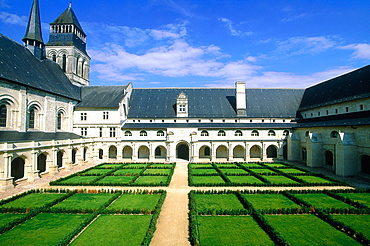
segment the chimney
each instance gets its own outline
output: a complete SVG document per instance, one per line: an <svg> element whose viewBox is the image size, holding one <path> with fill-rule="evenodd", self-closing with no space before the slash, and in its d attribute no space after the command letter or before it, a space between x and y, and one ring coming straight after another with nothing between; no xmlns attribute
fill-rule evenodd
<svg viewBox="0 0 370 246"><path fill-rule="evenodd" d="M245 82L237 82L235 83L236 89L236 108L237 116L246 116L246 99L245 86Z"/></svg>

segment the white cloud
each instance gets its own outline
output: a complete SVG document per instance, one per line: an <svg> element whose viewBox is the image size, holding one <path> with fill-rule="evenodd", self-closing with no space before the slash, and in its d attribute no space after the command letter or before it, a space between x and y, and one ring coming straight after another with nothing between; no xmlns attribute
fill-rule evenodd
<svg viewBox="0 0 370 246"><path fill-rule="evenodd" d="M369 60L370 58L370 45L365 43L360 43L362 44L352 44L340 47L340 49L345 49L354 50L353 57L351 58L360 59L364 59Z"/></svg>
<svg viewBox="0 0 370 246"><path fill-rule="evenodd" d="M243 32L239 30L238 30L233 26L233 22L226 18L222 17L217 19L222 22L223 22L233 36L248 36L254 34L251 32Z"/></svg>
<svg viewBox="0 0 370 246"><path fill-rule="evenodd" d="M19 16L15 14L8 13L6 12L0 11L0 21L7 24L19 25L22 26L27 26L28 21L28 17L24 16Z"/></svg>
<svg viewBox="0 0 370 246"><path fill-rule="evenodd" d="M336 46L336 41L330 37L325 37L321 36L315 37L305 37L300 36L296 37L292 37L285 41L277 42L278 47L276 51L277 55L283 55L281 54L290 55L314 54L323 52L332 48Z"/></svg>

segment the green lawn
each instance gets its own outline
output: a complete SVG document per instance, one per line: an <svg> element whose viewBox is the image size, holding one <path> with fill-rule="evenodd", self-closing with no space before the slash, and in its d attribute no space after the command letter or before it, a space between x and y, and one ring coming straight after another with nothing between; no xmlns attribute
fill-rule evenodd
<svg viewBox="0 0 370 246"><path fill-rule="evenodd" d="M219 168L237 168L239 167L235 164L231 163L222 163L220 164L214 164Z"/></svg>
<svg viewBox="0 0 370 246"><path fill-rule="evenodd" d="M308 183L333 183L332 181L319 177L313 176L298 176L296 177Z"/></svg>
<svg viewBox="0 0 370 246"><path fill-rule="evenodd" d="M95 169L91 169L82 173L85 175L102 175L112 171L112 169L103 169L93 168Z"/></svg>
<svg viewBox="0 0 370 246"><path fill-rule="evenodd" d="M60 185L67 184L73 185L76 184L87 184L94 181L99 177L96 176L73 176L73 177L66 179L62 181L58 181L58 184L62 184Z"/></svg>
<svg viewBox="0 0 370 246"><path fill-rule="evenodd" d="M342 195L341 196L350 198L352 200L362 204L366 206L370 207L370 193L338 193L338 195Z"/></svg>
<svg viewBox="0 0 370 246"><path fill-rule="evenodd" d="M74 209L79 209L83 210L88 209L97 209L100 207L116 194L104 193L95 194L83 193L77 193L59 203L52 207L52 209L55 208Z"/></svg>
<svg viewBox="0 0 370 246"><path fill-rule="evenodd" d="M109 183L114 184L121 183L123 185L127 185L128 183L136 178L136 176L107 176L105 177L95 183L100 184L109 185Z"/></svg>
<svg viewBox="0 0 370 246"><path fill-rule="evenodd" d="M170 169L174 167L176 165L172 164L156 164L157 163L150 165L149 169L150 168L168 168Z"/></svg>
<svg viewBox="0 0 370 246"><path fill-rule="evenodd" d="M155 208L161 196L161 194L123 194L108 207L109 210L123 210L125 209L132 210L136 209L148 211L153 211Z"/></svg>
<svg viewBox="0 0 370 246"><path fill-rule="evenodd" d="M228 168L220 168L221 171L225 174L248 174L248 172L242 169Z"/></svg>
<svg viewBox="0 0 370 246"><path fill-rule="evenodd" d="M212 164L199 164L191 163L193 164L189 164L189 168L213 168Z"/></svg>
<svg viewBox="0 0 370 246"><path fill-rule="evenodd" d="M358 232L363 234L367 239L370 239L370 215L368 214L355 214L341 215L337 214L339 215L331 215L334 219L341 222L350 227Z"/></svg>
<svg viewBox="0 0 370 246"><path fill-rule="evenodd" d="M292 208L299 208L301 207L283 195L281 194L243 194L242 196L252 204L255 209L273 209Z"/></svg>
<svg viewBox="0 0 370 246"><path fill-rule="evenodd" d="M265 179L269 181L273 184L297 184L300 182L297 182L284 176L263 176Z"/></svg>
<svg viewBox="0 0 370 246"><path fill-rule="evenodd" d="M193 185L202 184L207 184L211 185L216 184L225 184L225 181L219 176L192 176Z"/></svg>
<svg viewBox="0 0 370 246"><path fill-rule="evenodd" d="M307 202L313 206L317 208L340 208L338 209L345 208L354 208L354 207L334 198L322 193L317 193L319 194L293 194L294 196Z"/></svg>
<svg viewBox="0 0 370 246"><path fill-rule="evenodd" d="M151 215L101 215L85 230L73 241L71 245L87 245L91 246L96 245L128 245L126 246L140 245L145 237L151 219Z"/></svg>
<svg viewBox="0 0 370 246"><path fill-rule="evenodd" d="M276 172L266 168L264 168L258 169L260 168L251 170L252 171L255 173L262 174L275 174Z"/></svg>
<svg viewBox="0 0 370 246"><path fill-rule="evenodd" d="M246 168L263 168L263 166L256 163L250 163L246 164L242 164L240 165Z"/></svg>
<svg viewBox="0 0 370 246"><path fill-rule="evenodd" d="M218 174L217 170L212 168L213 169L191 169L191 174L198 175L216 174L218 175Z"/></svg>
<svg viewBox="0 0 370 246"><path fill-rule="evenodd" d="M143 169L147 167L149 165L147 164L128 164L123 167L124 168L139 168Z"/></svg>
<svg viewBox="0 0 370 246"><path fill-rule="evenodd" d="M287 167L287 165L279 163L264 163L264 165L271 167L277 168L282 167Z"/></svg>
<svg viewBox="0 0 370 246"><path fill-rule="evenodd" d="M0 213L0 227L6 225L6 224L11 222L22 217L26 215L27 214L23 214L13 213L15 214L9 213Z"/></svg>
<svg viewBox="0 0 370 246"><path fill-rule="evenodd" d="M45 205L54 201L61 197L66 196L66 194L60 193L32 193L27 195L3 205L1 207L7 208L11 207L16 208L37 208L45 206Z"/></svg>
<svg viewBox="0 0 370 246"><path fill-rule="evenodd" d="M35 217L19 225L11 230L6 232L0 236L1 245L25 245L29 246L33 245L37 246L44 245L57 245L57 242L63 239L66 235L74 230L86 219L92 215L86 214L61 214L41 213Z"/></svg>
<svg viewBox="0 0 370 246"><path fill-rule="evenodd" d="M253 176L228 176L231 182L236 183L244 184L248 185L259 184L264 184L264 182Z"/></svg>
<svg viewBox="0 0 370 246"><path fill-rule="evenodd" d="M244 209L244 207L238 199L236 195L234 194L194 194L194 197L197 211L200 212L200 211L217 210L228 210L228 211Z"/></svg>
<svg viewBox="0 0 370 246"><path fill-rule="evenodd" d="M105 168L112 169L119 168L123 166L123 164L102 164L95 167L98 168Z"/></svg>
<svg viewBox="0 0 370 246"><path fill-rule="evenodd" d="M306 245L352 245L360 245L359 243L344 233L337 230L325 222L313 215L306 214L304 215L266 215L264 216L270 225L274 227L286 240L288 244L293 246L295 245L299 246Z"/></svg>
<svg viewBox="0 0 370 246"><path fill-rule="evenodd" d="M141 176L134 182L134 186L136 184L147 184L149 186L153 184L166 185L168 185L167 180L168 180L168 176Z"/></svg>
<svg viewBox="0 0 370 246"><path fill-rule="evenodd" d="M170 169L147 169L142 173L144 174L159 175L168 175L170 174L172 170Z"/></svg>
<svg viewBox="0 0 370 246"><path fill-rule="evenodd" d="M197 219L199 227L199 237L200 245L205 246L218 246L231 245L235 246L256 245L275 245L268 236L258 225L251 216L198 216Z"/></svg>
<svg viewBox="0 0 370 246"><path fill-rule="evenodd" d="M292 168L287 168L289 169L283 168L279 169L277 169L281 172L291 174L298 174L307 173L307 171L303 171L298 169Z"/></svg>
<svg viewBox="0 0 370 246"><path fill-rule="evenodd" d="M140 174L143 169L120 169L116 171L112 174L114 175L121 176L131 176Z"/></svg>

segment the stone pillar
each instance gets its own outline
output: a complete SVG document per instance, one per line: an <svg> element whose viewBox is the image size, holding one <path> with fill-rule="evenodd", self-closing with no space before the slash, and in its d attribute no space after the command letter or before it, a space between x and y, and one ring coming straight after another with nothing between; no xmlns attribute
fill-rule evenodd
<svg viewBox="0 0 370 246"><path fill-rule="evenodd" d="M246 162L250 161L250 152L249 145L246 141L245 143L245 158L244 158Z"/></svg>
<svg viewBox="0 0 370 246"><path fill-rule="evenodd" d="M1 170L0 171L0 191L3 192L4 192L10 189L14 188L13 181L13 177L10 177L10 173L11 161L12 155L7 153L4 153L3 158L3 162L0 166L2 166Z"/></svg>
<svg viewBox="0 0 370 246"><path fill-rule="evenodd" d="M234 147L232 143L228 143L228 161L233 161L233 147Z"/></svg>
<svg viewBox="0 0 370 246"><path fill-rule="evenodd" d="M138 156L136 143L132 143L134 142L130 143L132 144L132 152L133 150L132 155L132 161L136 161L138 160Z"/></svg>
<svg viewBox="0 0 370 246"><path fill-rule="evenodd" d="M152 145L149 141L148 143L149 147L149 162L151 162L155 161L155 151L153 149L153 143Z"/></svg>
<svg viewBox="0 0 370 246"><path fill-rule="evenodd" d="M31 153L31 159L29 162L29 163L25 168L27 171L27 181L29 182L33 182L40 179L39 174L39 170L37 170L37 159L38 151L32 150Z"/></svg>
<svg viewBox="0 0 370 246"><path fill-rule="evenodd" d="M54 147L52 149L52 156L51 160L47 160L47 164L49 172L51 175L55 175L59 172L57 164L57 155L58 149Z"/></svg>
<svg viewBox="0 0 370 246"><path fill-rule="evenodd" d="M123 159L122 154L122 148L121 143L117 143L116 147L117 149L117 155L116 157L117 161L122 161L122 157Z"/></svg>
<svg viewBox="0 0 370 246"><path fill-rule="evenodd" d="M288 160L291 161L301 161L301 154L300 141L298 133L291 133L288 138L287 141L288 148L287 150Z"/></svg>
<svg viewBox="0 0 370 246"><path fill-rule="evenodd" d="M192 144L193 148L193 157L191 161L194 162L198 162L199 160L199 153L198 144L197 142L193 142Z"/></svg>
<svg viewBox="0 0 370 246"><path fill-rule="evenodd" d="M216 151L215 144L211 142L211 160L212 162L216 161Z"/></svg>
<svg viewBox="0 0 370 246"><path fill-rule="evenodd" d="M261 152L262 150L261 157L262 155L261 161L265 161L267 160L266 145L264 142L261 142Z"/></svg>
<svg viewBox="0 0 370 246"><path fill-rule="evenodd" d="M324 161L323 144L320 133L310 133L310 137L307 141L307 166L312 167L320 167L324 165Z"/></svg>
<svg viewBox="0 0 370 246"><path fill-rule="evenodd" d="M335 167L335 171L336 175L343 176L354 176L359 174L361 170L358 164L357 142L353 133L340 133L340 137L337 144L334 146L336 147L335 154L335 161L336 159Z"/></svg>

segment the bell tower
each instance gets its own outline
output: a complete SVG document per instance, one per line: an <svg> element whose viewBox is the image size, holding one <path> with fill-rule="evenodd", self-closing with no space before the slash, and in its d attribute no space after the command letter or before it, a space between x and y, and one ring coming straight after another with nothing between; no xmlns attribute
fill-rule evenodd
<svg viewBox="0 0 370 246"><path fill-rule="evenodd" d="M58 63L72 83L78 86L88 86L90 83L89 79L90 65L90 58L86 51L86 36L72 8L72 3L70 3L68 8L53 22L50 25L50 30L49 41L46 45L46 57Z"/></svg>

